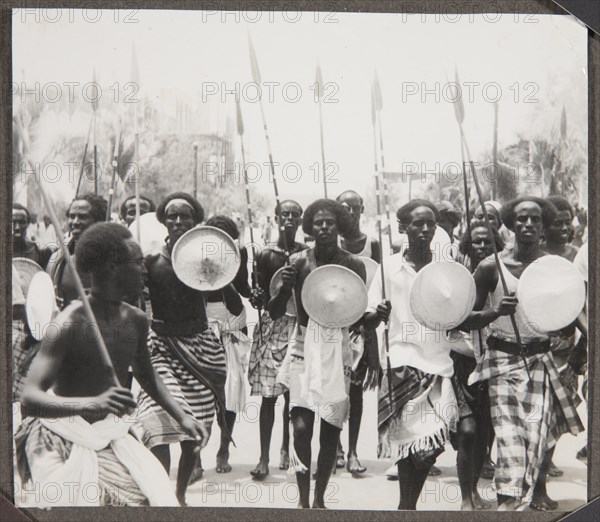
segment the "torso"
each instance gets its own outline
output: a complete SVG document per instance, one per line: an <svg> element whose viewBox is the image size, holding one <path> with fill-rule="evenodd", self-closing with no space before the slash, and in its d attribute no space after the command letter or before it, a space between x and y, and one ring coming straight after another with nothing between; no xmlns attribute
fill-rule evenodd
<svg viewBox="0 0 600 522"><path fill-rule="evenodd" d="M258 283L267 296L266 302L271 298L269 291L269 285L273 276L279 269L285 265L285 255L282 249L275 245L271 244L259 253L257 257ZM290 254L295 255L307 249L307 245L300 243L294 243L290 249Z"/></svg>

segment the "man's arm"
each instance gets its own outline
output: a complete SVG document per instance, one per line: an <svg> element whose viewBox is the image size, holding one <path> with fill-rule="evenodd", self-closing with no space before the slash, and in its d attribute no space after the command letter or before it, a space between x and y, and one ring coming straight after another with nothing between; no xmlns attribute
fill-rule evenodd
<svg viewBox="0 0 600 522"><path fill-rule="evenodd" d="M57 318L59 333L56 338L44 337L39 352L33 360L25 385L21 401L24 414L40 417L51 418L73 416L91 413L92 408L99 414L113 413L120 416L124 411L133 410L137 404L128 389L114 386L98 396L78 397L64 397L50 394L46 391L53 385L67 353L71 345L82 342L79 330L82 323L82 317L73 321L74 314L72 309L67 312L63 312Z"/></svg>
<svg viewBox="0 0 600 522"><path fill-rule="evenodd" d="M371 258L378 263L381 263L380 246L378 239L373 238L372 240L371 238Z"/></svg>

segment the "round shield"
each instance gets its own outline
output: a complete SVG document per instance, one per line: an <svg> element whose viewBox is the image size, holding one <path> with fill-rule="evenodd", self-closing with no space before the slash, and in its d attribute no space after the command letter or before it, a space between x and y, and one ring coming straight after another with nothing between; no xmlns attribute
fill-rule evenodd
<svg viewBox="0 0 600 522"><path fill-rule="evenodd" d="M379 265L377 262L370 258L365 256L357 256L362 261L365 266L366 270L366 285L367 289L369 289Z"/></svg>
<svg viewBox="0 0 600 522"><path fill-rule="evenodd" d="M139 219L140 223L140 246L144 255L155 253L160 251L165 243L165 240L168 235L167 228L157 220L155 212L142 214ZM129 226L129 230L137 241L137 220L135 220Z"/></svg>
<svg viewBox="0 0 600 522"><path fill-rule="evenodd" d="M34 275L40 272L44 272L41 266L35 262L27 258L21 257L16 257L12 259L13 266L16 270L19 277L19 281L23 295L27 296L30 284Z"/></svg>
<svg viewBox="0 0 600 522"><path fill-rule="evenodd" d="M534 331L544 333L558 330L567 326L573 322L584 307L585 301L585 283L577 268L569 261L561 256L553 255L548 255L540 258L526 268L519 279L517 290L517 297L525 318Z"/></svg>
<svg viewBox="0 0 600 522"><path fill-rule="evenodd" d="M58 311L56 304L56 299L53 282L49 274L40 271L33 276L26 299L26 309L27 321L33 336L37 341L41 340L48 324L51 322L54 316Z"/></svg>
<svg viewBox="0 0 600 522"><path fill-rule="evenodd" d="M410 293L410 303L412 312L415 318L419 323L427 328L438 331L452 329L459 325L466 319L473 309L476 296L476 289L474 280L468 269L461 264L453 261L431 262L419 271L413 283Z"/></svg>
<svg viewBox="0 0 600 522"><path fill-rule="evenodd" d="M302 303L309 317L319 324L324 326L345 327L353 324L362 317L368 305L367 289L360 276L348 268L338 265L325 265L314 270L305 279L301 294Z"/></svg>
<svg viewBox="0 0 600 522"><path fill-rule="evenodd" d="M226 286L234 280L240 266L240 254L238 245L227 233L215 227L207 226L197 226L181 236L174 246L172 253L172 262L175 273L180 280L189 287L202 291L209 291L218 290Z"/></svg>
<svg viewBox="0 0 600 522"><path fill-rule="evenodd" d="M271 297L277 294L282 285L282 274L285 266L277 270L273 276L269 285L269 293ZM296 309L294 301L291 296L286 305L286 315L291 316L296 316Z"/></svg>

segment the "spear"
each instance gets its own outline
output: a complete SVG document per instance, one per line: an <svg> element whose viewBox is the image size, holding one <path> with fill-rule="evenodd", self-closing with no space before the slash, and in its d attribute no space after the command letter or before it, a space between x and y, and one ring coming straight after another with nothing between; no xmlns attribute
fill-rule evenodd
<svg viewBox="0 0 600 522"><path fill-rule="evenodd" d="M566 138L567 130L567 120L566 109L563 105L563 109L561 115L560 129L561 137L560 155L561 175L561 189L563 198L565 194L565 177L564 146Z"/></svg>
<svg viewBox="0 0 600 522"><path fill-rule="evenodd" d="M135 167L137 170L137 177L135 180L135 187L136 237L137 242L139 243L141 239L141 228L140 217L141 213L140 204L140 190L139 186L140 182L139 153L139 140L138 117L138 104L134 103L134 159ZM139 72L135 47L133 43L132 52L132 82L139 91Z"/></svg>
<svg viewBox="0 0 600 522"><path fill-rule="evenodd" d="M252 284L254 290L257 286L257 256L256 245L254 239L253 225L252 210L250 196L250 190L246 167L245 156L244 143L243 139L244 129L240 104L239 100L236 100L237 132L240 138L241 151L245 186L248 221L250 232L250 237L252 248L253 259L252 264ZM262 347L262 313L260 309L258 309L259 336L260 340L260 344Z"/></svg>
<svg viewBox="0 0 600 522"><path fill-rule="evenodd" d="M393 246L389 200L389 194L387 180L385 173L384 148L383 143L381 117L381 112L383 107L382 94L377 74L375 72L373 93L375 98L374 103L379 135L379 148L381 164L381 178L383 186L384 200L387 224L387 232L389 239L390 256L393 252Z"/></svg>
<svg viewBox="0 0 600 522"><path fill-rule="evenodd" d="M498 141L498 102L493 103L494 113L494 121L493 144L493 158L494 178L492 182L492 199L496 201L497 197L498 177L500 173L500 169L498 167L498 147L497 149ZM458 82L458 74L457 76L457 84Z"/></svg>
<svg viewBox="0 0 600 522"><path fill-rule="evenodd" d="M385 276L384 271L383 245L381 215L381 203L380 180L381 175L378 165L377 142L377 111L375 86L372 84L371 95L371 104L373 135L374 157L374 167L376 190L377 222L378 237L379 241L380 267L382 295L382 299L386 300ZM389 325L386 321L384 324L384 343L386 359L386 364L388 388L388 397L391 409L393 408L392 393L392 380L391 365L389 355Z"/></svg>
<svg viewBox="0 0 600 522"><path fill-rule="evenodd" d="M316 87L316 93L318 100L319 112L320 132L321 154L322 158L323 176L324 196L327 200L327 191L326 168L324 145L323 118L322 120L322 98L324 93L323 90L323 82L321 70L319 63L316 69L316 81L315 79Z"/></svg>
<svg viewBox="0 0 600 522"><path fill-rule="evenodd" d="M198 142L194 140L193 145L193 188L194 198L197 199L198 187L197 169L198 161Z"/></svg>
<svg viewBox="0 0 600 522"><path fill-rule="evenodd" d="M96 96L92 99L93 121L93 141L94 145L93 150L94 180L94 194L98 196L98 183L97 160L97 152L96 131L96 127L97 115L99 92L97 87L96 76L96 72L94 67L93 72L93 84L95 88L96 92Z"/></svg>
<svg viewBox="0 0 600 522"><path fill-rule="evenodd" d="M94 119L94 112L90 119L90 124L88 130L86 141L84 148L80 171L75 196L75 200L79 194L81 184L83 176L86 156L90 138L90 136Z"/></svg>
<svg viewBox="0 0 600 522"><path fill-rule="evenodd" d="M290 265L290 253L284 224L281 213L281 208L280 199L272 154L271 146L264 109L260 87L261 83L261 78L258 63L250 35L248 36L251 70L253 81L258 86L260 110L268 153L271 176L275 195L279 232L282 241L286 265ZM296 306L297 314L300 309L300 303L294 289L292 289L292 294L294 302ZM301 328L298 321L298 329Z"/></svg>
<svg viewBox="0 0 600 522"><path fill-rule="evenodd" d="M464 108L462 102L462 97L458 97L454 104L455 117L459 127L461 139L461 143L464 147L476 190L478 198L484 217L489 236L493 238L492 226L486 211L483 196L476 172L472 161L470 151L463 128L464 112ZM510 318L515 336L516 342L519 348L520 355L523 361L529 380L531 380L529 369L525 356L519 330L514 314L510 314ZM496 266L505 296L509 296L509 292L505 277L501 265L497 249L494 241L492 239L491 244ZM456 74L457 83L458 85L458 74Z"/></svg>
<svg viewBox="0 0 600 522"><path fill-rule="evenodd" d="M28 163L33 172L37 172L35 178L49 216L54 227L58 232L62 229L53 207L50 199L37 169L29 157L29 139L26 131L19 123L18 118L13 118L17 131L20 135L23 148L23 155ZM59 234L57 238L62 249L63 255L73 277L79 298L82 302L84 309L84 313L88 322L99 332L99 328L72 257L69 251L65 239ZM121 386L115 372L110 356L103 339L102 335L96 335L95 339L103 364L109 370L109 378L114 386Z"/></svg>
<svg viewBox="0 0 600 522"><path fill-rule="evenodd" d="M113 153L112 168L112 174L111 181L108 193L108 201L106 219L107 222L110 221L114 191L117 181L118 163L119 151L121 128L120 119L119 119L116 136L114 149Z"/></svg>

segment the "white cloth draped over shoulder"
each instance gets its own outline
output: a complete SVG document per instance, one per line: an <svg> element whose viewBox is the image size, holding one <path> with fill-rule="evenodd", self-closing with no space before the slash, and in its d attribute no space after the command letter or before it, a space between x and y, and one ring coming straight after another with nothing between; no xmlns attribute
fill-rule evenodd
<svg viewBox="0 0 600 522"><path fill-rule="evenodd" d="M42 491L46 485L58 486L59 498L54 497L50 500L43 499L36 507L75 506L99 506L99 498L95 495L85 495L86 484L98 484L98 461L96 452L110 446L117 458L127 469L143 493L148 499L150 506L178 506L179 504L172 489L169 478L161 464L147 448L128 433L133 421L131 417L120 418L110 413L106 418L93 424L89 423L80 416L55 419L39 419L44 426L61 437L73 443L71 452L66 462L55 461L51 463L44 459L30 462L31 473L34 482L39 484Z"/></svg>

